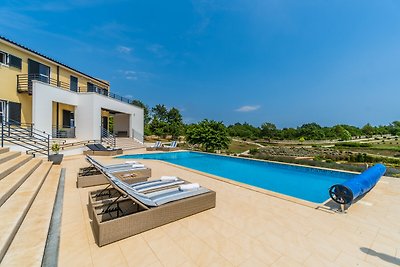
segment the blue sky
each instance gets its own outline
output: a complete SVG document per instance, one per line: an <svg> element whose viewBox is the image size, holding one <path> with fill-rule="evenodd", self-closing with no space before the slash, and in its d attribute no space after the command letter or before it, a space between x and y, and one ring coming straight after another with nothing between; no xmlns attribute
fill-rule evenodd
<svg viewBox="0 0 400 267"><path fill-rule="evenodd" d="M0 34L89 74L110 81L112 92L139 99L151 107L159 103L180 109L186 122L195 122L204 118L219 120L227 124L238 122L248 122L257 126L264 122L273 122L279 127L293 127L309 122L315 122L327 126L343 123L361 126L369 122L375 125L389 123L400 118L400 2L385 0L374 1L368 0L301 0L219 0L168 1L78 0L69 1L27 0L2 0L0 8Z"/></svg>

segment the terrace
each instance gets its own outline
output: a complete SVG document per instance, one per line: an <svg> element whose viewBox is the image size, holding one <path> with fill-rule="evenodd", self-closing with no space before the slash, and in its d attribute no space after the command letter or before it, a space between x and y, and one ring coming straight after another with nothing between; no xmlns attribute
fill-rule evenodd
<svg viewBox="0 0 400 267"><path fill-rule="evenodd" d="M76 188L76 181L79 168L89 166L82 155L64 157L61 167L66 169L63 202L60 206L62 213L60 227L60 240L58 254L56 245L46 246L45 251L51 250L52 266L98 266L394 266L400 264L400 234L398 228L398 222L400 218L400 180L393 178L383 177L373 190L359 201L352 205L346 214L336 213L326 208L307 206L298 201L280 196L264 190L156 160L139 160L152 170L152 179L165 175L173 175L189 181L198 183L218 193L216 207L212 209L101 247L96 244L87 207L88 201L88 192L105 187ZM3 265L26 266L41 265L43 248L46 240L52 203L48 199L54 199L60 167L50 166L47 162L43 163L29 180L38 179L40 171L51 168L49 179L45 179L44 185L34 202L12 243L1 263ZM124 162L126 160L107 157L97 157L102 163L107 164ZM4 164L10 166L19 162L28 160L26 155L22 155ZM0 221L0 228L4 232L11 220ZM39 164L39 159L34 159L25 164ZM3 152L3 158L13 156L11 152ZM137 149L134 153L146 153L144 149ZM0 181L6 186L7 177ZM10 206L7 202L0 208L6 208ZM13 212L9 212L8 218L14 217Z"/></svg>
<svg viewBox="0 0 400 267"><path fill-rule="evenodd" d="M384 177L370 193L351 207L347 214L338 214L327 210L315 209L274 196L265 191L231 182L226 182L214 177L155 160L140 160L151 168L153 179L162 175L175 175L192 182L197 182L217 192L217 204L215 208L100 248L95 243L86 206L89 192L101 187L77 189L75 184L78 168L87 165L82 156L66 158L62 166L67 168L59 260L59 266L79 265L84 266L208 266L342 266L392 266L400 263L400 235L398 231L398 222L400 218L400 180ZM100 160L105 163L123 162L123 160L102 157Z"/></svg>
<svg viewBox="0 0 400 267"><path fill-rule="evenodd" d="M40 74L21 74L17 76L17 91L20 93L25 93L32 94L32 82L33 80L42 82L63 89L67 90L71 90L80 93L96 93L102 95L121 101L125 103L132 104L132 99L127 98L111 92L107 89L95 85L86 87L79 87L75 90L71 89L71 85L68 83L60 81L59 80L47 77Z"/></svg>

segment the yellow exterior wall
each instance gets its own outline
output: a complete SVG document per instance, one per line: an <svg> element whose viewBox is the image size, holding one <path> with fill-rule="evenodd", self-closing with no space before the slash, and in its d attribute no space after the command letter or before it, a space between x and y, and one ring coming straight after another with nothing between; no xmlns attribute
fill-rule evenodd
<svg viewBox="0 0 400 267"><path fill-rule="evenodd" d="M59 109L58 124L59 128L62 128L63 120L63 110L67 110L72 112L75 113L75 107L73 106L61 103L59 103ZM53 105L52 114L52 125L55 126L56 126L57 122L57 103L55 102L53 102L52 107Z"/></svg>
<svg viewBox="0 0 400 267"><path fill-rule="evenodd" d="M22 59L22 69L0 65L0 99L14 102L21 103L21 123L32 123L32 97L26 93L17 93L17 75L22 74L28 74L28 58L50 67L50 78L56 80L57 80L57 66L59 66L59 80L69 85L70 83L70 75L74 76L78 78L78 86L86 92L87 82L89 81L101 88L105 88L109 90L109 85L104 84L92 79L89 77L57 64L56 63L41 57L33 53L0 39L0 50L18 57ZM62 109L60 107L61 112L62 114Z"/></svg>

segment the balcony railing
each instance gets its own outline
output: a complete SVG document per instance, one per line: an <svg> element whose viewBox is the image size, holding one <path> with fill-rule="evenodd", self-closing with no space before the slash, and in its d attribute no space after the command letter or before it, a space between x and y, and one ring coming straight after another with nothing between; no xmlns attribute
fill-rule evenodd
<svg viewBox="0 0 400 267"><path fill-rule="evenodd" d="M61 81L58 81L55 79L50 78L41 74L20 74L22 75L17 75L17 91L20 92L27 92L32 95L32 81L35 80L39 81L58 87L69 90L70 88L69 84Z"/></svg>
<svg viewBox="0 0 400 267"><path fill-rule="evenodd" d="M133 100L116 94L111 92L109 92L109 90L99 87L89 88L91 87L80 87L79 90L79 92L92 92L97 93L101 95L104 95L111 98L127 103L131 105Z"/></svg>
<svg viewBox="0 0 400 267"><path fill-rule="evenodd" d="M26 93L32 94L32 81L34 80L46 83L56 87L59 87L63 89L70 90L70 85L69 83L64 82L56 80L40 74L21 74L17 76L17 91L21 93ZM84 93L91 92L106 96L126 103L131 104L133 100L116 94L111 92L107 89L95 85L88 87L79 87L77 91L79 93Z"/></svg>
<svg viewBox="0 0 400 267"><path fill-rule="evenodd" d="M74 127L58 127L54 125L52 127L52 138L75 138L76 136L76 128Z"/></svg>

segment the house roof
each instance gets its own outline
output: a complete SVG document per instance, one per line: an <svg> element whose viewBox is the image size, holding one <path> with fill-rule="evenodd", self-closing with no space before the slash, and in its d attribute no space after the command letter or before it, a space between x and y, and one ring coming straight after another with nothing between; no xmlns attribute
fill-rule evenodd
<svg viewBox="0 0 400 267"><path fill-rule="evenodd" d="M5 41L16 46L32 53L36 55L51 61L54 63L64 67L78 73L88 77L96 81L105 85L109 85L109 83L82 72L69 66L58 61L45 55L38 52L20 44L13 41L5 37L0 35L0 39Z"/></svg>

